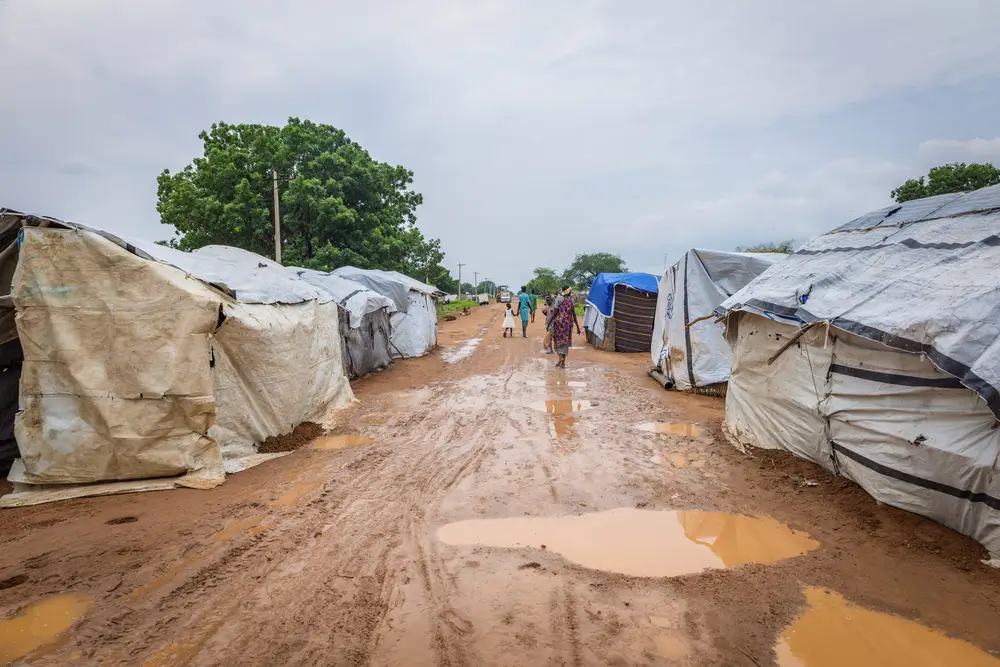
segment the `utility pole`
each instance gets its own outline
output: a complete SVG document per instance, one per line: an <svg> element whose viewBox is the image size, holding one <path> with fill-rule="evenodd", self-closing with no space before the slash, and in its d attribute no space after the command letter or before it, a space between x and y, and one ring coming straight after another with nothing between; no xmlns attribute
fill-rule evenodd
<svg viewBox="0 0 1000 667"><path fill-rule="evenodd" d="M281 262L281 243L280 220L279 203L278 176L275 168L272 168L273 193L274 207L274 230L275 252L275 260L279 265Z"/></svg>
<svg viewBox="0 0 1000 667"><path fill-rule="evenodd" d="M461 300L462 296L463 289L462 284L462 267L466 265L459 262L458 267L458 299Z"/></svg>
<svg viewBox="0 0 1000 667"><path fill-rule="evenodd" d="M474 291L478 301L479 287L478 276L478 272L474 272Z"/></svg>

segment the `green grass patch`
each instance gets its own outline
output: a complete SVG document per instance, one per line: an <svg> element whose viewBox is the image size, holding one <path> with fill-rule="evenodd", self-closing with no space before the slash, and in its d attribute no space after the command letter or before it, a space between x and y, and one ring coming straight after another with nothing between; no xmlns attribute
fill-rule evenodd
<svg viewBox="0 0 1000 667"><path fill-rule="evenodd" d="M576 302L574 304L575 311L578 316L583 316L585 311L585 304Z"/></svg>
<svg viewBox="0 0 1000 667"><path fill-rule="evenodd" d="M479 307L477 301L465 300L444 304L438 304L437 311L438 316L442 316L456 311L460 311L464 308L475 309L473 308Z"/></svg>

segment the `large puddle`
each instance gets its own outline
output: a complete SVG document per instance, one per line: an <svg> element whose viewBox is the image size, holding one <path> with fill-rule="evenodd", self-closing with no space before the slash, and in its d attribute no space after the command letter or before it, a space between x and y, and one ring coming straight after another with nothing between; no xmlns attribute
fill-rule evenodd
<svg viewBox="0 0 1000 667"><path fill-rule="evenodd" d="M715 512L691 511L660 511L623 508L614 510L576 516L532 518L487 519L456 522L441 527L437 533L439 540L452 545L477 545L512 548L547 548L584 567L642 577L669 577L753 563L770 563L807 553L820 545L805 533L796 531L769 517L753 517Z"/></svg>
<svg viewBox="0 0 1000 667"><path fill-rule="evenodd" d="M643 431L654 433L690 437L699 437L704 434L704 430L696 424L685 422L659 421L651 421L638 424L636 428Z"/></svg>
<svg viewBox="0 0 1000 667"><path fill-rule="evenodd" d="M853 667L1000 667L1000 660L966 642L948 637L942 633L908 619L867 609L851 603L839 594L819 588L808 588L805 592L809 607L803 615L786 629L775 649L778 667L837 667L849 665Z"/></svg>
<svg viewBox="0 0 1000 667"><path fill-rule="evenodd" d="M529 380L524 383L528 386L537 387L542 387L552 389L560 387L577 388L585 388L588 386L587 382L581 381L570 381L553 378L548 380Z"/></svg>
<svg viewBox="0 0 1000 667"><path fill-rule="evenodd" d="M77 593L67 593L48 597L30 605L14 618L0 620L0 664L5 665L53 643L71 628L73 624L88 612L92 604L92 597Z"/></svg>
<svg viewBox="0 0 1000 667"><path fill-rule="evenodd" d="M549 414L564 414L586 410L593 406L590 400L564 399L549 399L551 400L537 401L529 404L530 408Z"/></svg>
<svg viewBox="0 0 1000 667"><path fill-rule="evenodd" d="M316 439L311 445L311 449L318 450L335 450L365 445L372 444L374 439L367 437L356 435L335 435L331 436L324 436Z"/></svg>

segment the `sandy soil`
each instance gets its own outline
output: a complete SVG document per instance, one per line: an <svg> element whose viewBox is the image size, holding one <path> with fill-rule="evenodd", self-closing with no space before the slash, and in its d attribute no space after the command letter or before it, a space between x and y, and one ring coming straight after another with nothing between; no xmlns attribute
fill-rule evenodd
<svg viewBox="0 0 1000 667"><path fill-rule="evenodd" d="M52 594L74 591L93 598L89 610L64 639L29 657L26 664L139 665L773 665L775 641L805 606L805 587L823 587L865 607L910 618L991 651L1000 651L1000 572L981 565L981 546L930 521L876 503L859 489L809 464L775 453L740 454L720 437L723 400L666 392L644 374L648 357L574 349L566 373L552 370L552 358L540 354L541 322L529 326L530 339L501 339L497 305L441 325L439 351L356 382L358 404L345 411L335 433L367 436L373 444L325 450L305 448L235 476L212 491L182 490L83 500L0 512L0 619ZM441 525L468 519L573 515L620 508L706 510L768 515L818 540L819 547L795 558L667 578L635 577L582 567L541 544L515 548L446 544L435 536ZM635 427L648 420L671 420L700 425L703 435L650 433ZM582 412L551 414L529 407L544 400L591 402Z"/></svg>

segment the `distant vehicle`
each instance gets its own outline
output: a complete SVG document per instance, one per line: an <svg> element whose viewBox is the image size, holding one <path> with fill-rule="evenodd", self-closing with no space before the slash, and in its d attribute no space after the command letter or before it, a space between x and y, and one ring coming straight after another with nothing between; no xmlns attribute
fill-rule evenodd
<svg viewBox="0 0 1000 667"><path fill-rule="evenodd" d="M477 296L477 301L480 306L484 305L488 305L490 300L488 293L482 293Z"/></svg>
<svg viewBox="0 0 1000 667"><path fill-rule="evenodd" d="M505 290L499 293L499 303L510 303L512 296L510 292Z"/></svg>

